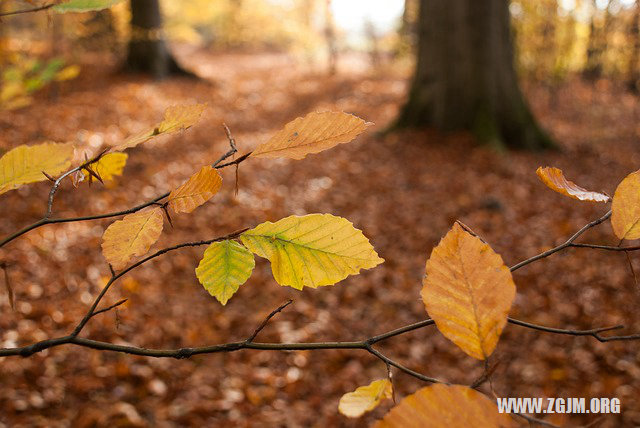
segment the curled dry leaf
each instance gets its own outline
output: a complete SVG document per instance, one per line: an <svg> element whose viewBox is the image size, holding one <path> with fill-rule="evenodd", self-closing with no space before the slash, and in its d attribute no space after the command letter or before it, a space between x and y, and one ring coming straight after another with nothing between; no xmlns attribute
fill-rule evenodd
<svg viewBox="0 0 640 428"><path fill-rule="evenodd" d="M358 387L355 391L344 394L340 399L338 408L339 412L348 417L356 418L361 416L365 413L372 410L378 406L382 399L390 399L392 396L392 383L387 379L381 379L371 382L370 385Z"/></svg>
<svg viewBox="0 0 640 428"><path fill-rule="evenodd" d="M21 145L5 153L0 159L0 194L16 189L25 184L47 180L47 178L43 172L51 176L59 175L69 169L74 150L72 143L44 143L32 146Z"/></svg>
<svg viewBox="0 0 640 428"><path fill-rule="evenodd" d="M105 259L117 270L124 268L131 259L135 256L141 256L147 253L150 247L157 241L161 234L163 227L163 223L162 208L157 207L152 209L147 209L126 215L124 218L113 223L108 227L103 235L102 250Z"/></svg>
<svg viewBox="0 0 640 428"><path fill-rule="evenodd" d="M340 144L349 142L365 131L370 124L353 115L342 112L315 112L289 122L285 127L266 142L258 146L252 153L251 157L276 158L282 157L296 159L302 159L308 154L318 153Z"/></svg>
<svg viewBox="0 0 640 428"><path fill-rule="evenodd" d="M486 359L495 349L500 335L507 321L508 314L515 295L515 285L510 271L504 264L501 257L479 238L468 233L456 222L453 227L434 249L426 265L426 273L421 294L427 311L442 334L453 342L469 355L480 360Z"/></svg>
<svg viewBox="0 0 640 428"><path fill-rule="evenodd" d="M131 148L148 141L155 137L163 134L176 132L190 127L196 123L199 119L207 104L195 104L193 105L188 105L172 106L167 108L164 113L164 120L158 123L153 127L145 131L130 137L122 143L114 148L115 151L122 151L126 149Z"/></svg>
<svg viewBox="0 0 640 428"><path fill-rule="evenodd" d="M431 386L425 387L406 397L396 406L387 413L384 418L375 424L373 428L422 428L426 427L441 428L469 427L480 428L493 428L512 427L516 426L512 418L507 414L499 413L496 403L483 394L466 386L436 384Z"/></svg>
<svg viewBox="0 0 640 428"><path fill-rule="evenodd" d="M213 197L219 190L222 183L222 179L219 173L210 165L206 165L198 172L189 178L186 182L176 189L171 192L168 198L168 206L173 209L176 213L189 213Z"/></svg>
<svg viewBox="0 0 640 428"><path fill-rule="evenodd" d="M255 228L244 232L240 237L244 245L259 256L269 259L275 280L281 285L288 286L301 290L305 286L314 288L337 283L352 274L358 274L361 269L372 268L385 261L378 256L373 247L361 231L353 227L352 223L345 219L328 214L312 214L304 216L289 216L274 223L269 222L262 223Z"/></svg>
<svg viewBox="0 0 640 428"><path fill-rule="evenodd" d="M612 202L612 206L611 225L616 236L620 239L626 239L631 240L640 238L640 170L627 175L618 186L614 194Z"/></svg>
<svg viewBox="0 0 640 428"><path fill-rule="evenodd" d="M196 269L196 276L200 282L208 292L224 305L237 291L240 285L246 282L251 275L255 264L254 256L249 250L237 242L229 240L213 243L206 249L203 257Z"/></svg>
<svg viewBox="0 0 640 428"><path fill-rule="evenodd" d="M542 182L551 189L559 193L574 199L583 201L600 202L607 202L610 200L609 196L602 193L587 190L566 179L561 169L553 167L539 167L536 171L536 173Z"/></svg>

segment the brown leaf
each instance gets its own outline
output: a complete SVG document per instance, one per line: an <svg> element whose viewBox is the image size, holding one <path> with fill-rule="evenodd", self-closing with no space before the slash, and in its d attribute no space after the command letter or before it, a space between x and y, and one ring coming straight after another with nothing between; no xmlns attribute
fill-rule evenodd
<svg viewBox="0 0 640 428"><path fill-rule="evenodd" d="M609 196L602 193L587 190L566 179L561 169L553 167L539 167L536 171L536 173L542 182L551 189L559 193L574 199L583 201L600 202L607 202L610 200Z"/></svg>
<svg viewBox="0 0 640 428"><path fill-rule="evenodd" d="M168 198L168 206L173 209L176 213L189 213L213 197L219 190L222 183L222 179L219 173L210 165L206 165L198 172L191 177L183 184L179 187L171 192Z"/></svg>
<svg viewBox="0 0 640 428"><path fill-rule="evenodd" d="M500 414L495 403L483 394L466 386L436 384L431 386L425 387L406 397L396 406L387 413L384 418L375 424L374 428L415 428L432 427L455 428L460 427L489 428L510 427L515 426L514 422L508 414Z"/></svg>
<svg viewBox="0 0 640 428"><path fill-rule="evenodd" d="M124 218L113 223L108 227L103 236L102 251L105 258L112 266L116 270L124 268L132 257L143 255L147 253L149 249L159 238L163 228L163 221L162 210L159 206L155 208L143 210L138 212L126 215Z"/></svg>
<svg viewBox="0 0 640 428"><path fill-rule="evenodd" d="M315 112L296 119L289 123L269 140L256 148L251 155L252 157L271 158L277 158L282 157L296 159L302 159L308 154L317 153L333 147L339 144L349 142L365 131L370 124L353 115L342 112Z"/></svg>
<svg viewBox="0 0 640 428"><path fill-rule="evenodd" d="M504 264L501 257L492 250L489 245L464 230L459 224L455 223L453 227L433 250L430 258L426 264L426 275L423 281L422 298L429 314L442 334L453 342L469 355L480 360L486 359L495 349L500 335L507 321L507 316L515 295L515 286L510 271Z"/></svg>

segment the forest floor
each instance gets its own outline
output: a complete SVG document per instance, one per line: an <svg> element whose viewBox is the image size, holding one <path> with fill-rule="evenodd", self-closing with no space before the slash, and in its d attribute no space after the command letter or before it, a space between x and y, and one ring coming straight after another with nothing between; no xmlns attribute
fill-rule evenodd
<svg viewBox="0 0 640 428"><path fill-rule="evenodd" d="M173 79L160 82L114 73L115 68L98 62L85 66L79 79L60 85L56 97L45 91L32 106L0 115L0 150L45 140L70 141L89 146L112 145L160 120L166 106L204 101L209 104L200 123L185 132L159 139L130 151L129 163L117 185L74 188L67 182L56 197L54 212L63 215L98 213L131 207L166 192L228 149L221 123L228 124L243 154L291 120L314 110L344 110L377 124L354 142L299 161L250 160L240 165L237 195L234 188L235 170L225 168L223 191L191 215L176 216L154 248L213 237L293 214L330 213L345 217L368 236L385 263L333 286L299 291L275 284L267 262L258 259L254 274L224 308L201 287L193 273L204 248L185 249L158 259L127 275L106 297L107 304L127 297L127 305L93 319L82 335L95 339L151 347L177 348L244 340L271 310L290 298L295 302L274 318L259 336L260 341L319 341L358 340L427 318L420 292L426 258L457 218L485 239L509 266L564 241L584 224L603 215L608 206L570 200L546 188L535 176L537 166L557 166L582 187L613 193L618 182L640 166L640 107L636 98L609 82L572 81L554 89L528 83L525 90L537 117L563 148L560 152L500 153L474 145L469 136L409 131L380 135L397 113L407 87L407 73L388 67L377 72L348 68L331 77L278 55L200 55L187 61L208 80ZM365 352L353 350L283 352L245 351L193 357L185 360L145 358L65 346L25 358L0 358L0 427L63 426L276 426L299 427L367 426L393 406L389 401L359 420L350 420L336 412L340 395L387 375L385 364ZM4 287L0 293L0 346L9 347L67 334L83 315L110 273L100 251L101 235L112 220L43 226L0 249L0 260L10 262L9 274L16 296L16 311L11 311ZM491 379L496 395L510 397L620 397L622 415L546 416L548 422L608 426L640 425L640 355L637 342L600 343L593 338L552 335L507 325L492 360L499 364ZM572 249L514 272L517 294L511 316L547 326L584 329L624 323L624 333L640 332L640 295L624 255ZM482 374L483 367L430 327L384 341L379 349L416 371L455 383L470 384ZM43 182L1 195L0 237L42 217L49 186ZM582 242L618 245L607 222L584 235ZM394 374L398 400L425 384L400 372ZM631 254L636 271L640 271L640 259Z"/></svg>

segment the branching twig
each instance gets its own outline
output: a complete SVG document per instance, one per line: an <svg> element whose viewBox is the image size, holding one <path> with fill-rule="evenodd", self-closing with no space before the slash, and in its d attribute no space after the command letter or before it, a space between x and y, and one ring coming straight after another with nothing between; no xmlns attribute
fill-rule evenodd
<svg viewBox="0 0 640 428"><path fill-rule="evenodd" d="M510 269L512 272L524 266L541 259L547 257L568 247L572 246L573 242L581 235L589 229L598 225L610 218L612 212L608 211L607 213L598 219L593 221L589 223L584 226L579 230L564 243L544 252L525 260L513 265Z"/></svg>
<svg viewBox="0 0 640 428"><path fill-rule="evenodd" d="M97 315L111 310L127 302L129 300L127 299L123 299L113 304L100 310L94 312L91 316L91 318L95 317Z"/></svg>
<svg viewBox="0 0 640 428"><path fill-rule="evenodd" d="M54 187L52 187L45 217L26 227L8 236L0 241L0 248L17 238L35 229L49 224L88 221L116 217L133 213L155 204L169 196L170 192L162 194L147 202L141 204L129 209L102 214L94 215L63 218L50 218L53 201L52 197L56 192L59 185L54 183ZM217 169L221 169L233 165L237 165L247 159L250 154L250 152L231 162L220 165L218 163L228 158L227 154L223 155L213 166ZM58 180L62 181L63 178L82 168L82 166L78 166L64 174Z"/></svg>
<svg viewBox="0 0 640 428"><path fill-rule="evenodd" d="M54 4L56 3L48 3L41 6L31 8L12 11L8 12L0 13L0 18L3 17L11 16L21 14L36 12L49 9L50 8L56 5Z"/></svg>

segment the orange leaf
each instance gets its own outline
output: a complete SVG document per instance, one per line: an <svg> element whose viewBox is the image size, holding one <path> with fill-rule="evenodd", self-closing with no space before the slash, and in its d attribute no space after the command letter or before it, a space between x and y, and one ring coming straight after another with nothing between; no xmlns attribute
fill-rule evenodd
<svg viewBox="0 0 640 428"><path fill-rule="evenodd" d="M631 240L640 238L640 170L627 175L618 186L614 194L612 205L611 225L615 234L618 238Z"/></svg>
<svg viewBox="0 0 640 428"><path fill-rule="evenodd" d="M407 428L440 427L450 428L463 427L488 428L511 427L515 425L511 417L506 414L499 414L497 404L481 393L468 387L460 385L452 385L437 384L425 387L406 397L386 414L384 418L375 424L374 428Z"/></svg>
<svg viewBox="0 0 640 428"><path fill-rule="evenodd" d="M302 159L308 154L318 153L342 143L350 142L365 130L371 124L353 115L342 112L315 112L294 120L285 125L284 129L275 134L271 139L260 145L252 152L251 156L265 158L277 158L282 157L296 159Z"/></svg>
<svg viewBox="0 0 640 428"><path fill-rule="evenodd" d="M190 127L196 123L199 119L207 104L196 104L190 105L171 106L166 109L164 113L164 118L162 122L158 123L152 128L130 137L112 150L116 151L120 151L131 148L150 140L155 137L163 134L176 132Z"/></svg>
<svg viewBox="0 0 640 428"><path fill-rule="evenodd" d="M172 208L176 213L189 213L213 197L219 190L222 183L222 179L219 173L210 165L206 165L198 172L191 177L182 185L170 193L168 200L168 206Z"/></svg>
<svg viewBox="0 0 640 428"><path fill-rule="evenodd" d="M536 171L536 173L542 182L551 189L559 193L574 199L583 201L600 202L608 202L610 197L602 193L587 190L566 179L561 169L553 167L539 167Z"/></svg>
<svg viewBox="0 0 640 428"><path fill-rule="evenodd" d="M161 234L163 227L163 221L162 210L159 206L152 209L148 209L129 214L109 226L103 235L102 250L105 259L117 270L124 268L132 257L136 256L141 256L147 253L150 247L157 241Z"/></svg>
<svg viewBox="0 0 640 428"><path fill-rule="evenodd" d="M426 309L443 335L453 342L469 355L480 360L486 359L495 349L500 335L507 321L507 316L515 295L515 286L510 271L504 264L501 257L491 249L489 245L466 231L456 222L453 227L433 250L430 258L426 264L426 272L421 293Z"/></svg>

